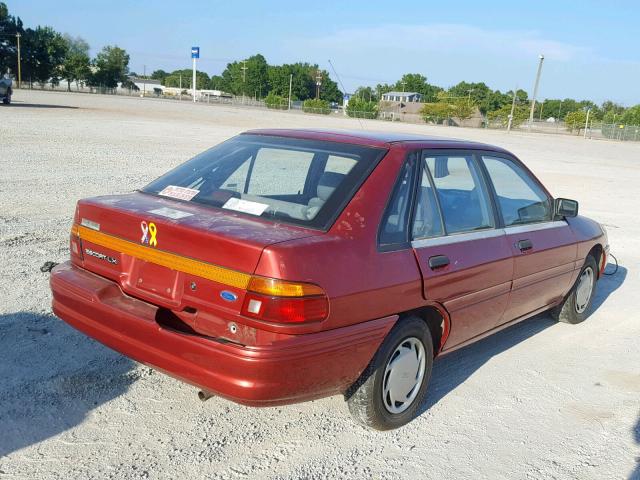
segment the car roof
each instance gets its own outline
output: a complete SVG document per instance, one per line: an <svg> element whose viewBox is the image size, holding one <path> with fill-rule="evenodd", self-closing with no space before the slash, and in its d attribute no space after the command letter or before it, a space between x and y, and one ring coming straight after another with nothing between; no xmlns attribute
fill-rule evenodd
<svg viewBox="0 0 640 480"><path fill-rule="evenodd" d="M393 144L418 142L425 148L483 149L508 153L500 147L471 141L441 137L399 132L387 132L364 130L315 129L314 129L256 129L243 132L246 134L276 136L305 139L322 140L373 146L378 147L389 147Z"/></svg>

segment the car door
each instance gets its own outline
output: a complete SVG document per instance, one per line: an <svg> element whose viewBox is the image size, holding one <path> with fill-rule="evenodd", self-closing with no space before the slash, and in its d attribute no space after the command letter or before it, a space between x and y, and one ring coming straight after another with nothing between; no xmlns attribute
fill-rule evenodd
<svg viewBox="0 0 640 480"><path fill-rule="evenodd" d="M570 288L577 252L574 235L565 219L553 219L553 199L536 179L520 162L506 154L492 153L482 153L481 159L489 179L492 192L509 245L514 257L514 274L510 302L503 318L504 323L542 309L561 299Z"/></svg>
<svg viewBox="0 0 640 480"><path fill-rule="evenodd" d="M442 304L450 314L451 330L445 348L453 347L489 330L501 321L509 300L513 270L512 252L503 229L498 228L491 197L480 167L472 151L423 151L420 175L414 208L412 244L423 279L423 291L425 299Z"/></svg>

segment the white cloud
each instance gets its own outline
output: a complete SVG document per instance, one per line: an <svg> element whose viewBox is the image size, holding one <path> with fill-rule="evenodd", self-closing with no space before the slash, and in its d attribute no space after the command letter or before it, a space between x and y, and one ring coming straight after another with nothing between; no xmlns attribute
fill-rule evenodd
<svg viewBox="0 0 640 480"><path fill-rule="evenodd" d="M536 31L492 30L461 24L438 24L416 25L389 24L373 27L342 29L325 36L307 39L306 43L311 47L332 49L337 48L343 51L387 51L401 48L405 53L409 51L423 54L427 52L448 53L461 53L480 52L484 54L498 54L508 58L520 58L544 53L547 58L558 61L569 61L590 54L588 49L570 44L543 38Z"/></svg>

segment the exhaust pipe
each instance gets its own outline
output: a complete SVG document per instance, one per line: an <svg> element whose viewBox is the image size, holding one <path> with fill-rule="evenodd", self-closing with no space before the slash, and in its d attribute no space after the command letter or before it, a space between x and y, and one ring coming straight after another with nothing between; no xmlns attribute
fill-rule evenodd
<svg viewBox="0 0 640 480"><path fill-rule="evenodd" d="M213 393L201 390L197 393L198 397L202 402L204 402L208 400L212 397L215 396Z"/></svg>

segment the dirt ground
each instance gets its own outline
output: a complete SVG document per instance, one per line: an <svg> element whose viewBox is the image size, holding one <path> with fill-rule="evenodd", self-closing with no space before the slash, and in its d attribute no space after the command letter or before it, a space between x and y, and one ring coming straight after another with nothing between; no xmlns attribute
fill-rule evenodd
<svg viewBox="0 0 640 480"><path fill-rule="evenodd" d="M82 478L258 478L281 479L316 478L577 478L640 478L640 280L639 269L640 144L584 140L580 137L540 135L352 120L335 115L318 116L146 99L18 91L11 106L0 109L0 478L59 479ZM51 315L48 276L38 269L47 260L62 261L68 257L68 233L76 199L88 196L131 191L206 148L244 130L256 127L318 127L407 131L477 140L506 147L527 163L556 196L579 199L582 213L605 224L621 268L599 283L595 314L580 326L557 324L547 315L538 316L437 361L423 415L404 428L386 433L367 431L353 423L341 396L280 408L252 409L216 398L200 403L193 388L131 361L77 332Z"/></svg>

